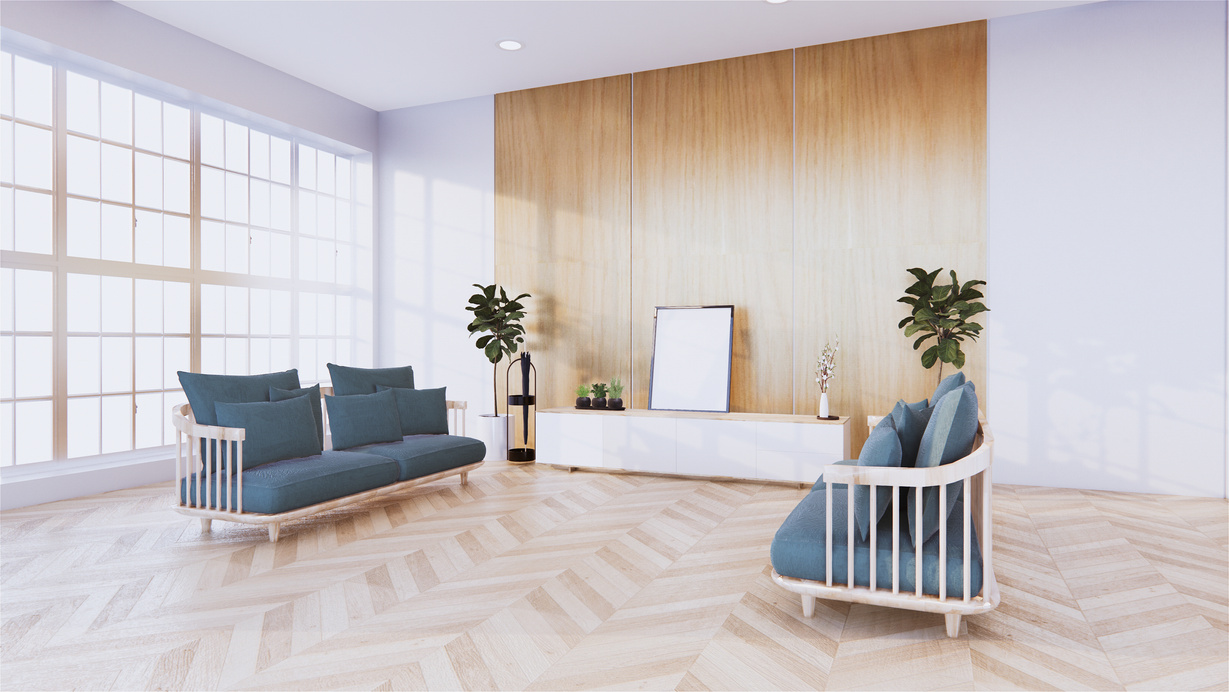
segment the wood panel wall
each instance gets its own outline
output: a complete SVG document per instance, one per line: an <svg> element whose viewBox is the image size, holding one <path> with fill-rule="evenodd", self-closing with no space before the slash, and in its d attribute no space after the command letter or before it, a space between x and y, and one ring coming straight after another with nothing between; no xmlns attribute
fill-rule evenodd
<svg viewBox="0 0 1229 692"><path fill-rule="evenodd" d="M914 280L905 270L912 267L955 269L963 281L985 278L986 199L985 181L986 23L976 22L804 48L796 51L797 145L797 185L795 297L797 301L798 411L817 410L820 391L814 381L814 362L827 339L840 335L839 371L829 396L831 410L864 422L866 414L885 414L898 399L927 399L937 382L938 366L927 371L896 323L909 313L908 307L895 301ZM966 374L976 382L985 408L985 357L982 343L967 348ZM867 433L864 423L854 426L854 450L860 449Z"/></svg>
<svg viewBox="0 0 1229 692"><path fill-rule="evenodd" d="M717 304L735 305L731 402L733 412L792 413L792 97L792 51L783 51L634 74L633 116L632 339L636 408L647 408L654 327L654 306Z"/></svg>
<svg viewBox="0 0 1229 692"><path fill-rule="evenodd" d="M646 407L655 305L734 304L736 308L733 411L813 413L819 406L813 363L826 339L841 335L840 369L830 395L832 411L864 422L867 413L885 413L899 397L913 401L930 396L938 369L926 370L896 324L907 309L895 301L911 282L907 267L955 268L963 280L985 277L985 22L978 22L496 95L496 280L510 290L534 294L527 326L541 377L542 406L571 405L576 384L619 375L630 386L624 397L633 407ZM969 348L965 373L976 381L985 407L985 355L981 344ZM854 454L866 437L865 423L854 424Z"/></svg>
<svg viewBox="0 0 1229 692"><path fill-rule="evenodd" d="M626 382L631 371L630 222L631 76L626 75L496 95L496 281L510 292L528 292L527 342L539 375L539 406L543 408L573 404L577 384L619 376Z"/></svg>

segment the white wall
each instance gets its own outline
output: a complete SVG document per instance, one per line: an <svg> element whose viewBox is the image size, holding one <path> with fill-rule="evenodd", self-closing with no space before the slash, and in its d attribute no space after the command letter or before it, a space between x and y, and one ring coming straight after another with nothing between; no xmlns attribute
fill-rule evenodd
<svg viewBox="0 0 1229 692"><path fill-rule="evenodd" d="M376 349L378 366L414 365L417 388L447 387L448 398L469 401L468 432L477 437L477 414L492 412L492 367L465 330L473 315L464 309L476 283L488 284L494 281L494 98L490 96L379 113L378 213L379 281L377 293L377 322L383 326Z"/></svg>
<svg viewBox="0 0 1229 692"><path fill-rule="evenodd" d="M21 2L5 2L0 18L2 26L57 46L275 120L368 151L374 151L377 143L377 112L126 7L110 1L84 0L32 0Z"/></svg>
<svg viewBox="0 0 1229 692"><path fill-rule="evenodd" d="M1007 483L1224 497L1226 477L1226 4L1219 2L1110 2L993 20L989 23L988 94L988 334L990 417L996 437L996 480Z"/></svg>

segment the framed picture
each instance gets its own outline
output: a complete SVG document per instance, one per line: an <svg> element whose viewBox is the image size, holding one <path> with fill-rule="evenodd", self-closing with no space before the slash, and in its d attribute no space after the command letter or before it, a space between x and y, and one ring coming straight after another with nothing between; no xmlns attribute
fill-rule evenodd
<svg viewBox="0 0 1229 692"><path fill-rule="evenodd" d="M654 346L650 377L649 409L686 411L729 412L732 361L733 305L716 306L660 307L655 308Z"/></svg>

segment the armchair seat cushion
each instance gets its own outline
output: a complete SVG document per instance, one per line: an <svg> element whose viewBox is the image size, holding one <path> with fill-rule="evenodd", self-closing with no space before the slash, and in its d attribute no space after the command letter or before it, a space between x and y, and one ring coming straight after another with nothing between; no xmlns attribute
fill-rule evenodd
<svg viewBox="0 0 1229 692"><path fill-rule="evenodd" d="M791 513L775 535L770 548L771 561L776 572L784 576L821 582L826 582L826 492L822 484L818 484ZM948 597L963 597L963 499L957 501L947 523L946 593ZM833 484L833 543L832 550L833 584L846 584L848 565L847 505L848 489L845 484ZM877 526L877 541L875 555L877 588L892 590L892 516L889 512ZM921 553L923 561L922 590L924 594L939 595L939 535L935 535L923 543ZM901 515L899 584L902 592L914 592L916 553L906 533L908 524ZM855 585L870 586L870 543L854 531L854 579ZM982 590L982 561L975 526L971 524L970 586L973 597Z"/></svg>
<svg viewBox="0 0 1229 692"><path fill-rule="evenodd" d="M399 470L397 463L382 456L333 451L326 451L317 455L273 462L247 469L243 473L243 511L264 514L281 513L388 485L398 480ZM180 496L189 504L195 503L197 474L193 474L181 482ZM217 509L216 491L212 478L207 478L204 496L211 497L210 508ZM237 484L232 476L230 495L231 507L238 507ZM221 493L226 494L224 477ZM224 501L221 508L227 509Z"/></svg>
<svg viewBox="0 0 1229 692"><path fill-rule="evenodd" d="M472 438L450 435L424 435L406 435L401 441L371 444L352 448L350 451L379 456L395 461L399 465L400 473L398 480L404 481L425 476L482 461L486 451L484 443Z"/></svg>

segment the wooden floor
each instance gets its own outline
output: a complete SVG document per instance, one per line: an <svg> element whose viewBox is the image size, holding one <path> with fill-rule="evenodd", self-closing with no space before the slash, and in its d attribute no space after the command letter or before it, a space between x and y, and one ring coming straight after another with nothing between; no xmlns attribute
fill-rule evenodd
<svg viewBox="0 0 1229 692"><path fill-rule="evenodd" d="M581 473L496 463L478 470L465 489L454 479L411 490L399 501L292 522L271 545L263 528L215 522L213 535L201 535L198 521L173 513L169 483L0 513L0 689L571 689L605 687L662 689L1059 688L1225 689L1229 684L1227 509L1226 501L996 485L996 564L1003 602L994 613L964 619L959 639L947 639L942 616L833 602L803 619L798 598L772 585L767 550L774 531L806 491L775 485Z"/></svg>

